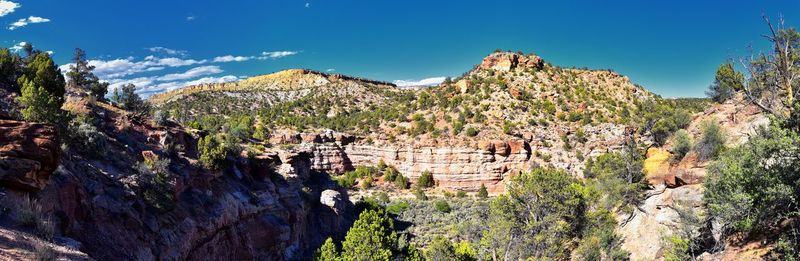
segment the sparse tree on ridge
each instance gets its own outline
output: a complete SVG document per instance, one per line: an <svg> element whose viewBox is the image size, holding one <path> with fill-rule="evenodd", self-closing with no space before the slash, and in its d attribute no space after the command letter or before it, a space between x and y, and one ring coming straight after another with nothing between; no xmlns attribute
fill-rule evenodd
<svg viewBox="0 0 800 261"><path fill-rule="evenodd" d="M87 91L91 95L101 101L107 93L109 84L106 82L101 82L97 76L92 72L95 68L94 66L90 65L86 59L86 54L81 48L76 48L74 54L73 61L75 64L70 67L70 71L66 74L69 78L70 87Z"/></svg>
<svg viewBox="0 0 800 261"><path fill-rule="evenodd" d="M770 30L769 34L764 36L773 44L770 52L764 53L741 59L740 63L747 71L748 77L742 86L742 91L748 100L762 109L774 115L784 116L791 112L798 93L800 82L800 32L793 28L786 28L782 17L778 28L772 24L768 17L763 17Z"/></svg>
<svg viewBox="0 0 800 261"><path fill-rule="evenodd" d="M732 63L727 62L720 65L717 69L714 82L706 93L710 98L716 102L721 103L730 98L733 97L734 93L743 89L744 77L741 73L736 71Z"/></svg>
<svg viewBox="0 0 800 261"><path fill-rule="evenodd" d="M114 90L111 99L112 103L113 102L119 107L133 113L138 116L142 116L148 113L150 108L146 101L143 100L139 95L135 93L136 86L132 84L125 84L120 87Z"/></svg>

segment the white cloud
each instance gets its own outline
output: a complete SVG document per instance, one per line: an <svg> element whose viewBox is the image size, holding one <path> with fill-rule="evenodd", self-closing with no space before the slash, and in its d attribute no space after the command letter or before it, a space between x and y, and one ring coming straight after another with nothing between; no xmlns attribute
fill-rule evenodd
<svg viewBox="0 0 800 261"><path fill-rule="evenodd" d="M333 72L337 71L333 68L330 68L325 71L327 72Z"/></svg>
<svg viewBox="0 0 800 261"><path fill-rule="evenodd" d="M254 58L255 57L249 56L242 56L224 55L226 56L221 56L213 58L213 62L241 62L250 60Z"/></svg>
<svg viewBox="0 0 800 261"><path fill-rule="evenodd" d="M191 81L185 83L185 86L189 86L196 85L214 83L221 83L237 81L239 78L233 75L225 75L227 76L217 77L206 77Z"/></svg>
<svg viewBox="0 0 800 261"><path fill-rule="evenodd" d="M223 72L223 70L218 66L202 66L200 67L193 68L182 73L176 73L164 75L157 78L158 81L167 81L184 80L199 77L201 76L215 74Z"/></svg>
<svg viewBox="0 0 800 261"><path fill-rule="evenodd" d="M189 52L157 46L146 49L156 54L139 59L131 57L108 60L88 60L89 64L95 67L94 73L101 79L108 82L110 90L114 90L125 84L133 84L137 86L137 92L144 97L157 93L168 91L187 86L211 83L220 83L236 81L246 77L238 77L234 75L212 76L224 72L218 65L199 66L182 72L173 72L147 75L137 77L136 75L179 67L212 63L237 62L243 62L257 59L260 60L277 59L301 53L298 51L280 51L264 52L256 56L242 56L226 55L207 60L200 60L180 58L174 56L185 56ZM66 64L59 67L63 72L67 72L73 64ZM170 57L157 57L158 54L172 55Z"/></svg>
<svg viewBox="0 0 800 261"><path fill-rule="evenodd" d="M14 30L18 28L26 26L29 24L41 23L50 22L50 19L34 16L29 16L31 17L20 19L16 22L9 24L11 25L7 28L10 30Z"/></svg>
<svg viewBox="0 0 800 261"><path fill-rule="evenodd" d="M428 86L437 85L443 82L446 78L447 77L431 77L433 78L428 78L416 81L417 80L397 80L393 82L393 83L399 87L425 86Z"/></svg>
<svg viewBox="0 0 800 261"><path fill-rule="evenodd" d="M9 14L14 12L16 8L18 8L21 6L17 3L13 2L4 0L0 0L0 17L2 17Z"/></svg>
<svg viewBox="0 0 800 261"><path fill-rule="evenodd" d="M101 79L115 79L139 73L146 72L160 71L168 67L178 67L203 64L208 60L202 60L184 59L172 57L166 58L159 58L152 56L147 56L143 61L136 61L133 57L113 59L114 60L89 60L88 63L95 67L94 73ZM58 67L64 72L68 71L75 63L69 63Z"/></svg>
<svg viewBox="0 0 800 261"><path fill-rule="evenodd" d="M194 16L187 16L186 19L186 21L192 21L196 19L196 17Z"/></svg>
<svg viewBox="0 0 800 261"><path fill-rule="evenodd" d="M305 7L308 8L310 7L310 3L306 2L308 3L305 3Z"/></svg>
<svg viewBox="0 0 800 261"><path fill-rule="evenodd" d="M155 62L158 65L173 67L187 66L192 65L203 64L207 62L207 60L202 60L184 59L171 57L169 58L156 58L150 57L151 59L147 61Z"/></svg>
<svg viewBox="0 0 800 261"><path fill-rule="evenodd" d="M262 52L262 56L257 58L262 60L267 59L276 59L285 57L298 54L300 52L296 51L274 51L268 52L264 51L266 52Z"/></svg>
<svg viewBox="0 0 800 261"><path fill-rule="evenodd" d="M187 51L183 50L178 50L157 46L156 47L152 47L147 49L151 52L158 53L163 53L169 55L173 55L185 56L187 55Z"/></svg>
<svg viewBox="0 0 800 261"><path fill-rule="evenodd" d="M12 52L18 52L22 50L23 48L23 47L28 43L23 41L16 44L9 48Z"/></svg>

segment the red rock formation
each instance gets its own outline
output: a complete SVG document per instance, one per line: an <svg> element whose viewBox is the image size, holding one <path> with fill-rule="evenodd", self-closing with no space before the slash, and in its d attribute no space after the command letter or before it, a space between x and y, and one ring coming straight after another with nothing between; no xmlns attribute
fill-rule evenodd
<svg viewBox="0 0 800 261"><path fill-rule="evenodd" d="M0 184L18 189L33 191L44 188L51 174L57 168L60 157L60 150L59 137L55 128L51 125L18 121L6 119L0 119Z"/></svg>

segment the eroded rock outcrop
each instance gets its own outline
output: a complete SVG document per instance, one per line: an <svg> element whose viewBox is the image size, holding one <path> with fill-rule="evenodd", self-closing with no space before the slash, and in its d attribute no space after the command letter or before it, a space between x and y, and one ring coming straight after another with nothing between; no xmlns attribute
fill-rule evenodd
<svg viewBox="0 0 800 261"><path fill-rule="evenodd" d="M57 168L60 157L60 150L59 137L55 127L51 125L4 119L0 116L0 183L4 186L30 191L40 190L46 185L50 176Z"/></svg>
<svg viewBox="0 0 800 261"><path fill-rule="evenodd" d="M516 53L502 52L496 52L485 57L480 65L480 68L501 71L509 71L519 67L541 69L544 65L543 59L538 56L532 55L524 55Z"/></svg>

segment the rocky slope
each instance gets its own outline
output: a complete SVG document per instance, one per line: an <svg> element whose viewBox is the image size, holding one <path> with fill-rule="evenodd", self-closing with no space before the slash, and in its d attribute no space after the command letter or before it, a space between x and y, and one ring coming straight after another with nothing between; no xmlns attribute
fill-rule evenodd
<svg viewBox="0 0 800 261"><path fill-rule="evenodd" d="M648 179L653 188L639 209L630 216L624 215L619 219L624 220L618 230L625 239L623 248L630 252L632 260L653 260L661 258L666 245L665 238L674 235L685 235L682 233L696 233L703 224L698 223L705 216L705 207L703 199L703 183L708 162L699 160L695 152L690 152L679 162L670 162L670 144L666 144L663 148L650 148L645 165ZM731 147L745 142L750 135L754 134L758 126L769 125L769 119L760 109L743 101L741 96L721 104L715 104L703 112L696 114L687 130L695 141L701 136L700 124L704 121L714 121L719 123L727 137L727 146ZM718 253L714 256L707 254L702 256L702 260L757 260L761 259L753 249L759 249L751 245L745 248L735 247L727 247L725 252ZM719 240L718 235L710 235L715 240Z"/></svg>
<svg viewBox="0 0 800 261"><path fill-rule="evenodd" d="M291 260L309 257L314 249L328 236L341 236L352 220L346 192L339 192L325 176L310 170L311 156L310 151L270 151L256 157L236 157L230 168L218 171L208 170L197 164L196 135L170 123L159 125L129 117L125 112L103 103L94 103L72 97L66 106L86 113L97 120L97 135L104 137L102 154L91 156L77 148L66 148L61 156L58 143L60 137L53 126L0 119L0 136L4 141L0 147L0 174L2 178L3 206L8 207L15 203L28 211L40 216L34 228L40 237L55 237L55 241L76 242L64 250L54 246L60 256L90 257L101 260ZM142 183L147 181L144 172L137 171L142 161L159 160L166 163L169 170L166 192L174 199L174 207L158 208L148 198L149 192ZM0 219L0 228L26 231L10 219L18 214ZM185 148L177 153L167 153L168 145ZM26 245L25 240L13 240L7 245ZM12 252L1 251L3 256L26 256Z"/></svg>

